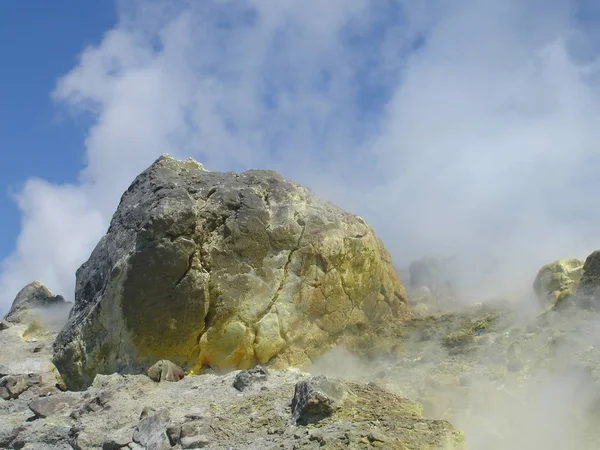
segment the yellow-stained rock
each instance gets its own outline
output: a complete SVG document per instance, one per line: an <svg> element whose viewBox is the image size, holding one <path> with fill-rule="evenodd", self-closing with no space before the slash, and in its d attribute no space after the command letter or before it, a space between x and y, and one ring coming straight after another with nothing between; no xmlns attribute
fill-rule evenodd
<svg viewBox="0 0 600 450"><path fill-rule="evenodd" d="M535 292L544 305L551 306L558 305L564 303L568 297L574 293L583 274L583 261L576 259L561 259L545 266L541 268L537 275L533 285Z"/></svg>
<svg viewBox="0 0 600 450"><path fill-rule="evenodd" d="M56 340L54 361L70 389L79 389L89 385L97 373L145 371L152 363L164 358L196 373L204 366L225 370L264 364L303 366L337 344L345 341L351 351L369 347L369 341L378 339L381 328L396 327L411 316L404 288L381 241L363 219L317 199L312 192L270 171L252 170L241 174L210 172L188 160L181 162L165 155L139 176L125 193L108 232L78 272L76 299L72 317Z"/></svg>

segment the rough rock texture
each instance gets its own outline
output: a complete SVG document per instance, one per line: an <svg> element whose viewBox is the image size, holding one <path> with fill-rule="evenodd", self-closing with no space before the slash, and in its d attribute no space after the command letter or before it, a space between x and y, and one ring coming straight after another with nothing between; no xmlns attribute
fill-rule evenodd
<svg viewBox="0 0 600 450"><path fill-rule="evenodd" d="M78 398L68 393L64 393L60 392L53 395L37 398L28 405L29 409L39 418L45 418L53 415L60 414L69 415L73 406L78 402Z"/></svg>
<svg viewBox="0 0 600 450"><path fill-rule="evenodd" d="M30 388L15 399L0 400L0 448L14 450L96 450L153 449L268 450L366 449L377 448L404 450L457 450L463 448L463 435L445 420L433 420L423 417L421 406L377 385L358 382L334 381L348 393L343 405L318 423L305 426L295 424L291 404L299 383L306 381L312 385L315 378L296 369L270 371L268 377L261 377L241 392L234 387L235 381L248 372L236 371L223 375L210 373L188 376L176 383L155 383L145 375L98 375L87 390L79 392L44 391L51 378L42 372L42 386ZM29 344L18 336L26 326L15 325L2 336L13 350L0 354L0 366L11 359L11 365L20 366L31 356L27 350ZM50 354L43 349L36 357L50 358ZM40 336L40 342L50 343L48 336Z"/></svg>
<svg viewBox="0 0 600 450"><path fill-rule="evenodd" d="M53 294L47 287L38 281L34 281L23 288L17 295L9 311L6 315L4 319L9 322L16 323L21 323L27 320L32 320L31 313L36 310L51 307L69 308L62 296Z"/></svg>
<svg viewBox="0 0 600 450"><path fill-rule="evenodd" d="M583 267L583 274L579 282L575 295L575 302L580 306L588 308L600 309L600 250L597 250L587 257Z"/></svg>
<svg viewBox="0 0 600 450"><path fill-rule="evenodd" d="M266 381L268 376L268 372L266 368L259 366L253 368L248 370L243 370L236 375L233 385L238 391L243 391L253 385Z"/></svg>
<svg viewBox="0 0 600 450"><path fill-rule="evenodd" d="M330 379L324 376L319 376L299 382L296 386L292 403L292 412L294 423L301 425L307 425L312 423L316 423L332 415L336 410L340 409L347 395L346 389L339 381Z"/></svg>
<svg viewBox="0 0 600 450"><path fill-rule="evenodd" d="M41 382L41 378L39 375L31 374L21 374L19 375L6 375L0 378L0 398L6 400L18 398L22 393L26 391L31 387L35 385L39 385Z"/></svg>
<svg viewBox="0 0 600 450"><path fill-rule="evenodd" d="M168 359L193 372L207 366L217 369L249 368L266 362L280 367L305 364L335 343L342 343L351 348L368 347L368 341L378 335L378 328L410 316L405 291L383 245L363 219L319 200L308 190L271 171L255 170L239 173L210 173L194 160L179 161L164 155L134 181L122 198L109 230L77 273L76 298L71 317L55 343L55 363L71 390L88 387L97 373L141 373L159 359Z"/></svg>
<svg viewBox="0 0 600 450"><path fill-rule="evenodd" d="M562 304L574 293L578 283L582 276L584 263L577 259L561 259L545 266L541 268L536 277L533 285L535 293L543 304L547 306L552 306Z"/></svg>
<svg viewBox="0 0 600 450"><path fill-rule="evenodd" d="M182 379L185 375L184 371L178 366L171 362L167 360L160 360L149 368L147 374L152 380L156 382L167 381L172 382L176 382Z"/></svg>

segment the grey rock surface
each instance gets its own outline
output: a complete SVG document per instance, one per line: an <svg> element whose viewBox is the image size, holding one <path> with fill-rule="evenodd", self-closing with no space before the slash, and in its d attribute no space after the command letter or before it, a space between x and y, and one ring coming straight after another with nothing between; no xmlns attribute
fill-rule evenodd
<svg viewBox="0 0 600 450"><path fill-rule="evenodd" d="M375 329L410 317L405 291L393 267L389 253L363 219L318 199L313 193L272 171L252 170L242 173L209 172L193 160L179 161L164 155L134 181L122 198L107 233L77 273L75 302L70 319L56 340L54 362L70 389L87 388L97 373L143 373L158 360L167 359L194 374L208 367L218 370L244 369L266 363L279 367L304 365L337 343L359 349L367 348L369 339L378 337Z"/></svg>
<svg viewBox="0 0 600 450"><path fill-rule="evenodd" d="M296 384L294 395L292 402L292 412L294 423L301 425L306 425L318 422L332 415L335 411L341 407L347 395L347 391L341 382L330 379L324 376L318 376L310 379L301 381Z"/></svg>
<svg viewBox="0 0 600 450"><path fill-rule="evenodd" d="M265 367L257 366L253 368L248 370L243 370L237 374L234 380L233 386L239 391L243 391L253 385L259 383L263 382L267 379L268 375L268 371Z"/></svg>
<svg viewBox="0 0 600 450"><path fill-rule="evenodd" d="M50 308L68 309L69 307L62 296L53 294L48 288L38 281L34 281L23 288L16 296L9 311L6 315L4 319L9 322L16 323L20 323L29 320L35 319L36 310L42 310Z"/></svg>
<svg viewBox="0 0 600 450"><path fill-rule="evenodd" d="M23 392L27 391L30 387L41 384L41 376L34 374L22 374L18 375L6 375L0 379L0 397L6 400L18 398Z"/></svg>
<svg viewBox="0 0 600 450"><path fill-rule="evenodd" d="M145 375L97 375L89 388L80 392L61 392L56 388L57 374L55 369L40 372L41 384L32 386L15 399L0 400L0 449L75 450L136 449L161 448L179 450L189 448L206 448L212 450L244 449L249 450L294 449L314 450L324 447L334 449L358 448L379 443L390 449L402 449L407 441L414 450L446 449L445 442L454 442L459 449L462 435L447 422L427 419L420 415L418 405L382 388L361 383L337 381L350 393L343 405L318 423L318 427L295 425L291 405L298 382L313 380L309 374L293 369L265 371L259 367L249 371L236 371L223 375L216 374L190 375L175 383L156 383ZM10 351L0 353L0 365L25 366L32 367L31 358L47 361L34 366L41 368L51 366L49 349L52 343L53 334L38 334L36 344L44 344L39 353L32 354L29 350L32 344L22 337L26 325L16 325L0 334L3 343ZM248 378L252 380L242 392L235 388L235 381Z"/></svg>
<svg viewBox="0 0 600 450"><path fill-rule="evenodd" d="M56 394L37 398L30 402L28 406L31 411L39 418L44 418L58 414L69 415L77 404L81 402L79 398L68 393L56 393Z"/></svg>

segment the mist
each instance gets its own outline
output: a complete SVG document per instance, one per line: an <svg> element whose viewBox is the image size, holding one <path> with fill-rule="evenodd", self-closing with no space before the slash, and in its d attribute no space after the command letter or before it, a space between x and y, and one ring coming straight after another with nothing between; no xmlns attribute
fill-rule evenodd
<svg viewBox="0 0 600 450"><path fill-rule="evenodd" d="M257 0L224 5L127 1L119 3L119 21L97 45L83 49L76 66L59 79L52 95L61 109L96 117L84 144L86 164L76 184L57 185L41 180L28 180L16 196L22 214L22 230L13 254L3 261L0 277L0 309L6 310L15 293L32 279L39 279L67 298L73 299L74 274L105 230L121 195L137 174L163 153L199 159L209 170L241 170L257 167L274 169L314 190L320 196L364 217L379 233L400 269L424 255L459 256L472 262L464 269L474 281L479 258L494 258L497 272L472 283L484 298L508 287L523 294L540 266L561 257L584 257L597 247L595 232L600 220L594 206L598 157L598 35L585 16L595 12L587 2L506 1L499 5L487 1L442 3L393 1L374 4L363 0L277 4Z"/></svg>
<svg viewBox="0 0 600 450"><path fill-rule="evenodd" d="M83 48L73 68L59 78L51 94L59 111L94 118L82 147L85 163L74 184L57 184L37 179L26 180L16 196L23 226L14 251L0 265L0 315L6 312L19 289L36 278L70 301L74 296L75 273L104 233L121 195L135 177L164 152L179 158L194 157L209 170L273 169L313 190L317 195L365 218L383 240L401 274L416 259L426 256L456 257L455 277L460 286L459 303L469 305L496 298L508 298L523 322L505 326L537 326L539 309L531 290L538 268L559 258L584 258L599 247L600 213L596 207L600 161L599 33L593 24L600 16L593 2L564 0L419 2L350 0L292 2L288 1L174 2L118 1L119 21L96 45ZM469 386L453 385L442 392L450 402L466 402L452 418L454 425L465 430L472 449L583 449L581 424L571 412L593 409L597 388L587 375L567 363L520 379L508 377L503 388L488 377L473 377ZM375 379L382 367L410 367L415 361L366 361L337 350L310 370L344 377L350 373ZM453 358L439 341L407 343L407 354L431 352L435 359L419 373L425 381L439 363ZM598 330L591 319L584 335L569 332L582 348L594 347ZM421 398L417 388L393 377L387 380L389 387L411 398ZM491 344L472 358L482 363L506 355ZM525 347L522 359L536 359L537 346ZM444 418L444 410L427 412Z"/></svg>
<svg viewBox="0 0 600 450"><path fill-rule="evenodd" d="M482 335L481 345L464 353L456 353L444 346L438 335L424 340L421 332L435 333L437 327L449 320L443 316L408 335L400 350L394 354L360 357L340 347L334 348L305 369L314 375L325 375L350 381L370 382L422 404L426 418L447 420L465 432L466 448L476 450L532 449L561 450L572 448L591 450L598 447L598 407L600 399L598 376L599 350L595 345L600 337L598 315L579 311L552 313L540 321L539 316L522 316L520 305L513 304L497 327Z"/></svg>

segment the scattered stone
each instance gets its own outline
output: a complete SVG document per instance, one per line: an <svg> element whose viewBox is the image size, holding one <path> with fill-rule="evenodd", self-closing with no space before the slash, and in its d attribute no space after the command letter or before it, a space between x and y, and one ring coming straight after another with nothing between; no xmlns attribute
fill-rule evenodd
<svg viewBox="0 0 600 450"><path fill-rule="evenodd" d="M266 381L268 374L268 370L261 366L257 366L251 369L242 371L237 374L234 380L233 386L239 391L243 391L247 388L256 383Z"/></svg>
<svg viewBox="0 0 600 450"><path fill-rule="evenodd" d="M41 309L57 306L62 307L66 307L66 303L63 297L59 295L54 295L48 288L38 281L34 281L23 288L17 295L9 311L4 319L9 322L16 323L22 323L30 318L29 316L32 310Z"/></svg>
<svg viewBox="0 0 600 450"><path fill-rule="evenodd" d="M32 386L41 384L41 376L33 374L29 374L27 375L7 375L0 379L0 397L6 400L18 398L21 394L27 390Z"/></svg>
<svg viewBox="0 0 600 450"><path fill-rule="evenodd" d="M206 435L201 434L187 437L182 437L180 442L182 447L185 449L204 448L210 444L211 441Z"/></svg>
<svg viewBox="0 0 600 450"><path fill-rule="evenodd" d="M310 430L309 433L309 441L314 441L318 442L320 446L323 446L327 443L326 439L324 435L321 431L317 430Z"/></svg>
<svg viewBox="0 0 600 450"><path fill-rule="evenodd" d="M15 426L11 425L7 423L6 424L0 423L0 448L4 449L8 449L11 444L17 437L24 427L23 425Z"/></svg>
<svg viewBox="0 0 600 450"><path fill-rule="evenodd" d="M114 432L102 445L102 450L119 450L130 445L133 439L133 431L129 428L124 428Z"/></svg>
<svg viewBox="0 0 600 450"><path fill-rule="evenodd" d="M346 390L342 383L336 380L330 379L324 376L318 376L300 382L296 384L294 396L292 403L292 413L293 421L299 425L306 425L312 423L316 423L327 417L331 416L342 404L347 394Z"/></svg>
<svg viewBox="0 0 600 450"><path fill-rule="evenodd" d="M44 418L58 414L65 415L69 415L72 409L79 401L78 399L66 394L60 393L58 394L45 397L40 397L30 402L28 406L31 411L39 418Z"/></svg>
<svg viewBox="0 0 600 450"><path fill-rule="evenodd" d="M369 441L372 442L380 442L385 443L389 441L389 438L384 434L377 430L373 430L368 436Z"/></svg>
<svg viewBox="0 0 600 450"><path fill-rule="evenodd" d="M167 435L172 446L173 446L177 445L180 441L182 432L182 427L173 425L174 426L169 426L166 431Z"/></svg>
<svg viewBox="0 0 600 450"><path fill-rule="evenodd" d="M178 161L166 154L138 176L122 197L109 229L77 273L75 301L69 320L54 343L54 362L70 390L81 390L90 385L97 373L139 373L160 358L170 359L195 372L207 366L220 370L244 369L273 361L283 366L298 366L309 362L339 342L356 351L364 351L372 340L378 340L380 328L398 326L411 317L405 290L391 262L391 257L370 226L362 219L318 198L309 190L272 171L252 170L240 174L209 172L193 160Z"/></svg>
<svg viewBox="0 0 600 450"><path fill-rule="evenodd" d="M170 448L169 440L166 431L169 426L170 419L168 411L164 409L159 411L155 411L149 408L145 408L140 417L140 421L136 427L133 436L133 441L147 448L158 449L166 449Z"/></svg>
<svg viewBox="0 0 600 450"><path fill-rule="evenodd" d="M0 322L0 331L8 329L11 326L9 322L5 320L1 319Z"/></svg>
<svg viewBox="0 0 600 450"><path fill-rule="evenodd" d="M42 344L37 344L31 349L32 353L37 353L41 352L44 348L44 345Z"/></svg>
<svg viewBox="0 0 600 450"><path fill-rule="evenodd" d="M184 378L185 374L182 368L168 360L160 360L150 367L147 372L149 378L156 382L166 381L171 382L175 382L179 381Z"/></svg>

